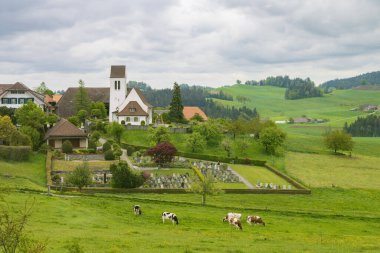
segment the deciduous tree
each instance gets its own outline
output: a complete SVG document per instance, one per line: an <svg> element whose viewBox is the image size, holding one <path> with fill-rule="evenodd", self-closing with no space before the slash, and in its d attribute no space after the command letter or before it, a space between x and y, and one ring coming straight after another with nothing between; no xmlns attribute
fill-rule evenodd
<svg viewBox="0 0 380 253"><path fill-rule="evenodd" d="M12 134L17 131L16 127L13 124L10 117L6 115L7 116L0 116L0 140L4 141L5 142L9 142L9 140Z"/></svg>
<svg viewBox="0 0 380 253"><path fill-rule="evenodd" d="M203 136L199 135L201 134L197 132L194 132L187 137L186 146L193 152L198 152L202 151L205 147L206 146L206 142Z"/></svg>
<svg viewBox="0 0 380 253"><path fill-rule="evenodd" d="M141 173L139 174L134 172L129 168L127 163L122 161L118 163L110 165L110 169L112 173L112 187L119 188L136 188L140 186L144 183L144 178Z"/></svg>
<svg viewBox="0 0 380 253"><path fill-rule="evenodd" d="M120 124L116 122L111 122L107 127L107 133L111 135L118 144L120 144L121 140L121 138L125 130L125 127Z"/></svg>
<svg viewBox="0 0 380 253"><path fill-rule="evenodd" d="M158 164L162 165L162 164L171 162L173 158L177 151L177 150L173 144L166 142L164 143L160 143L158 144L154 147L148 150L147 153L150 157L151 155L156 164Z"/></svg>
<svg viewBox="0 0 380 253"><path fill-rule="evenodd" d="M153 146L160 143L166 142L170 142L170 136L168 131L166 127L161 127L163 126L155 128L150 128L149 131L149 136L150 144Z"/></svg>
<svg viewBox="0 0 380 253"><path fill-rule="evenodd" d="M261 143L264 147L266 152L270 154L274 154L276 150L277 147L282 146L286 138L286 133L285 133L280 129L276 127L268 127L261 131L260 137L260 141Z"/></svg>
<svg viewBox="0 0 380 253"><path fill-rule="evenodd" d="M190 191L194 193L198 194L202 196L202 205L206 205L206 197L209 195L215 195L220 193L224 191L217 187L215 178L214 177L211 172L212 171L208 171L208 173L204 176L198 180L195 180L191 185Z"/></svg>
<svg viewBox="0 0 380 253"><path fill-rule="evenodd" d="M337 130L329 132L325 136L325 143L327 148L334 150L335 155L336 154L338 150L347 151L352 151L354 144L353 140L351 135L342 130Z"/></svg>
<svg viewBox="0 0 380 253"><path fill-rule="evenodd" d="M87 186L92 184L92 180L91 173L89 168L88 163L84 162L83 164L77 166L71 174L69 174L68 181L71 184L75 186L81 191L83 187Z"/></svg>

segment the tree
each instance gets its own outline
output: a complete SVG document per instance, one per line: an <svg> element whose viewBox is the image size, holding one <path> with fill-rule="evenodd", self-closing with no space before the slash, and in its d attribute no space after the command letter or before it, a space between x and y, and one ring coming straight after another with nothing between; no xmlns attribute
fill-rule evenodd
<svg viewBox="0 0 380 253"><path fill-rule="evenodd" d="M216 123L212 121L209 121L195 126L194 127L193 131L199 133L206 141L208 146L218 146L223 138L220 126L216 124Z"/></svg>
<svg viewBox="0 0 380 253"><path fill-rule="evenodd" d="M164 143L159 143L154 147L148 150L147 153L150 157L151 155L156 164L158 164L162 165L162 164L171 162L173 158L177 151L177 150L173 144L166 142Z"/></svg>
<svg viewBox="0 0 380 253"><path fill-rule="evenodd" d="M112 187L117 188L136 188L140 186L144 183L144 178L142 174L138 174L134 172L129 168L127 163L123 161L122 161L117 164L112 164L110 165L110 169L112 173Z"/></svg>
<svg viewBox="0 0 380 253"><path fill-rule="evenodd" d="M222 145L227 154L227 157L230 157L231 156L232 148L232 143L229 139L225 139L222 143Z"/></svg>
<svg viewBox="0 0 380 253"><path fill-rule="evenodd" d="M280 129L276 127L268 127L261 131L260 136L260 141L261 143L264 147L266 152L270 154L274 154L277 147L282 146L286 138L286 133L285 133Z"/></svg>
<svg viewBox="0 0 380 253"><path fill-rule="evenodd" d="M198 152L202 151L205 147L206 146L206 142L204 138L197 132L194 132L188 136L186 142L186 146L193 152Z"/></svg>
<svg viewBox="0 0 380 253"><path fill-rule="evenodd" d="M100 101L96 101L98 102L92 102L91 105L91 116L94 117L99 118L103 118L107 117L107 111L104 103Z"/></svg>
<svg viewBox="0 0 380 253"><path fill-rule="evenodd" d="M13 124L10 117L6 115L7 116L0 116L0 140L4 141L5 142L9 142L9 140L13 133L17 131L16 127Z"/></svg>
<svg viewBox="0 0 380 253"><path fill-rule="evenodd" d="M77 166L71 174L69 174L68 178L68 182L73 185L77 187L78 187L79 191L81 191L83 187L87 186L92 184L92 180L91 173L89 168L88 163L84 162L83 164Z"/></svg>
<svg viewBox="0 0 380 253"><path fill-rule="evenodd" d="M125 129L122 125L116 122L111 122L107 127L107 133L111 135L118 144L120 144L121 138L123 133Z"/></svg>
<svg viewBox="0 0 380 253"><path fill-rule="evenodd" d="M110 149L104 152L104 158L106 161L115 160L115 155L112 149Z"/></svg>
<svg viewBox="0 0 380 253"><path fill-rule="evenodd" d="M72 144L69 140L65 140L62 145L62 152L67 154L72 153L73 148Z"/></svg>
<svg viewBox="0 0 380 253"><path fill-rule="evenodd" d="M26 230L26 226L31 216L31 211L33 207L33 204L29 206L28 203L25 203L24 208L20 210L12 210L9 206L3 207L0 211L0 247L4 253L27 252L39 253L45 251L47 246L45 242L43 242L32 240L30 234L28 234Z"/></svg>
<svg viewBox="0 0 380 253"><path fill-rule="evenodd" d="M81 80L79 80L79 88L74 98L74 101L76 112L78 112L81 110L90 111L91 101L86 91L84 82Z"/></svg>
<svg viewBox="0 0 380 253"><path fill-rule="evenodd" d="M336 154L338 150L347 151L352 151L354 144L353 140L351 135L342 130L337 130L329 132L325 136L325 143L327 148L334 150L335 155Z"/></svg>
<svg viewBox="0 0 380 253"><path fill-rule="evenodd" d="M170 136L168 131L166 127L160 126L161 127L154 128L150 128L149 131L149 139L152 146L161 143L166 142L170 142Z"/></svg>
<svg viewBox="0 0 380 253"><path fill-rule="evenodd" d="M202 196L202 205L206 205L206 196L209 195L214 195L218 194L222 192L222 190L217 187L215 178L213 176L211 171L208 171L207 174L202 177L198 180L195 180L195 182L191 184L191 186L190 191L194 193L199 194Z"/></svg>
<svg viewBox="0 0 380 253"><path fill-rule="evenodd" d="M68 116L68 121L74 125L78 127L79 127L81 126L81 122L78 116L70 116L69 118Z"/></svg>
<svg viewBox="0 0 380 253"><path fill-rule="evenodd" d="M20 128L20 132L25 135L29 137L30 138L33 150L37 151L39 147L41 142L41 136L39 131L38 131L34 128L30 126L23 126Z"/></svg>
<svg viewBox="0 0 380 253"><path fill-rule="evenodd" d="M77 113L77 117L78 117L81 124L84 124L86 119L88 115L88 112L87 111L82 109L83 110L79 110Z"/></svg>
<svg viewBox="0 0 380 253"><path fill-rule="evenodd" d="M10 141L9 142L11 146L31 146L32 144L31 138L29 136L18 131L14 131L11 135L10 137Z"/></svg>
<svg viewBox="0 0 380 253"><path fill-rule="evenodd" d="M46 122L46 116L42 109L37 105L30 101L28 103L17 109L16 108L15 114L16 120L17 118L17 123L23 126L29 126L36 129L41 132L44 132L44 125Z"/></svg>
<svg viewBox="0 0 380 253"><path fill-rule="evenodd" d="M238 120L230 120L227 124L227 131L232 134L233 134L233 139L235 140L237 134L242 134L247 132L248 128L248 121L245 120L241 118L236 119Z"/></svg>
<svg viewBox="0 0 380 253"><path fill-rule="evenodd" d="M173 87L173 91L172 100L170 104L169 117L170 121L173 122L181 123L185 122L184 116L183 113L183 107L181 99L181 91L179 85L175 82Z"/></svg>
<svg viewBox="0 0 380 253"><path fill-rule="evenodd" d="M201 116L197 113L189 120L200 122L204 122L204 119L201 117L203 116Z"/></svg>
<svg viewBox="0 0 380 253"><path fill-rule="evenodd" d="M240 140L239 140L235 142L235 149L241 157L242 156L246 156L248 152L246 151L248 151L249 143L244 139Z"/></svg>
<svg viewBox="0 0 380 253"><path fill-rule="evenodd" d="M47 124L48 122L50 126L54 125L58 120L58 116L57 115L53 113L49 113L47 117L46 118Z"/></svg>
<svg viewBox="0 0 380 253"><path fill-rule="evenodd" d="M55 93L52 90L48 89L48 88L45 83L46 82L41 82L41 85L40 83L39 87L36 88L35 91L41 94L46 95L52 96Z"/></svg>
<svg viewBox="0 0 380 253"><path fill-rule="evenodd" d="M5 106L0 106L0 116L6 116L6 115L10 117L13 124L16 124L16 119L14 113L15 115L15 108L9 108Z"/></svg>

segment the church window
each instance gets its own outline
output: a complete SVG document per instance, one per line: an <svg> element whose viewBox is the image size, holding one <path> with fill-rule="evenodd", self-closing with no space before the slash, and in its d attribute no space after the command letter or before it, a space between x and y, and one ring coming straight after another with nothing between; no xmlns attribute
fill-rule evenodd
<svg viewBox="0 0 380 253"><path fill-rule="evenodd" d="M114 82L115 88L116 91L117 89L117 81Z"/></svg>
<svg viewBox="0 0 380 253"><path fill-rule="evenodd" d="M138 122L138 117L134 117L134 122Z"/></svg>
<svg viewBox="0 0 380 253"><path fill-rule="evenodd" d="M118 90L120 90L120 81L118 81Z"/></svg>

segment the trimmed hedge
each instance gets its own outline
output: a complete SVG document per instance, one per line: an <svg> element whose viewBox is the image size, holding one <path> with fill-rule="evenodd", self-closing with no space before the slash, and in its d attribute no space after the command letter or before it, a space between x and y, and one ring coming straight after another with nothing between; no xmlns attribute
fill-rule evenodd
<svg viewBox="0 0 380 253"><path fill-rule="evenodd" d="M0 158L1 160L10 161L25 161L29 160L32 150L30 146L6 146L0 145Z"/></svg>
<svg viewBox="0 0 380 253"><path fill-rule="evenodd" d="M176 155L188 158L203 160L210 161L227 163L244 164L248 165L265 166L266 162L267 161L259 160L255 160L247 158L243 159L244 158L230 158L221 156L209 155L205 154L191 153L179 151L177 151ZM135 151L144 150L148 149L149 147L142 146L123 143L121 143L121 147L127 150L127 154L130 155Z"/></svg>

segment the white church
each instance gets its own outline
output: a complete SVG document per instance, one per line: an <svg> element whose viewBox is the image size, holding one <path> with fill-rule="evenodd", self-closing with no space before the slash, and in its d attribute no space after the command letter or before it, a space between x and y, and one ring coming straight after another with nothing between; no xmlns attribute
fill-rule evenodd
<svg viewBox="0 0 380 253"><path fill-rule="evenodd" d="M148 125L152 123L153 113L153 107L147 101L140 90L136 88L128 88L126 78L126 68L123 64L118 66L111 66L110 79L109 121L127 125Z"/></svg>

